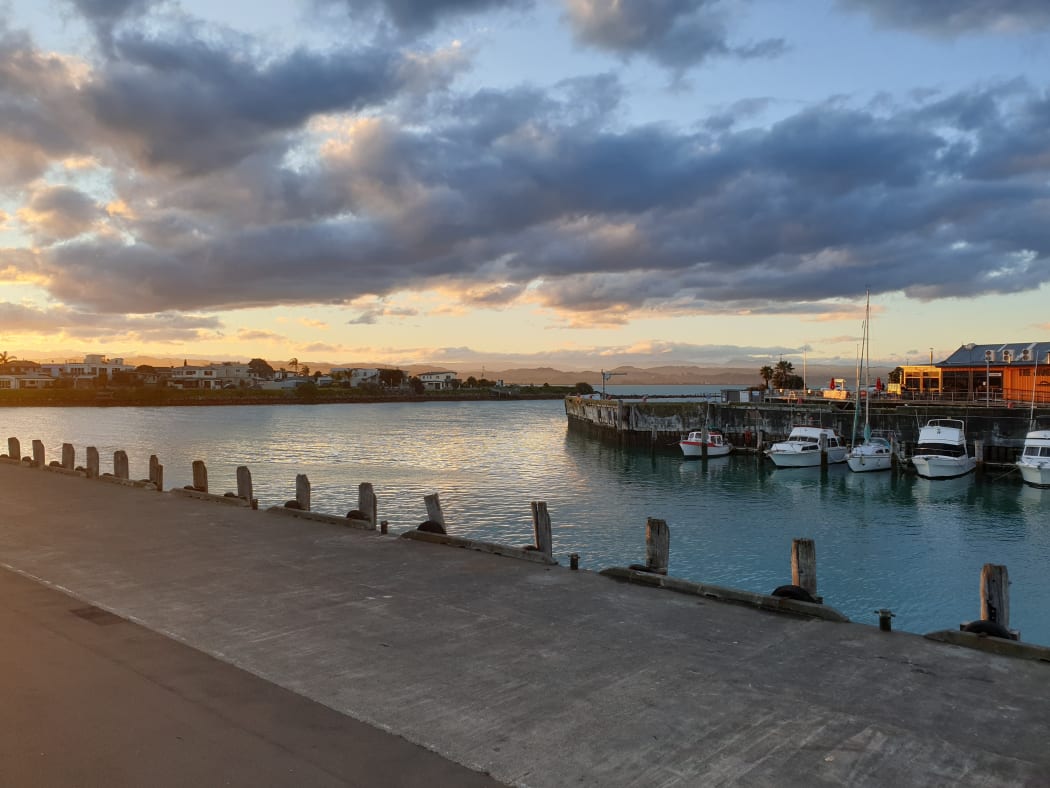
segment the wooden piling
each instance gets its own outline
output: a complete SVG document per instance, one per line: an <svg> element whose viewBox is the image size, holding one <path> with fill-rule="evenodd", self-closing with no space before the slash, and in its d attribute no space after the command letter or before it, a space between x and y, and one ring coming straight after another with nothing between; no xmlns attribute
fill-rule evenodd
<svg viewBox="0 0 1050 788"><path fill-rule="evenodd" d="M87 476L91 479L97 479L100 475L100 459L98 449L90 445L86 450Z"/></svg>
<svg viewBox="0 0 1050 788"><path fill-rule="evenodd" d="M201 460L196 460L192 462L192 485L195 490L206 493L209 491L208 484L208 475L205 462Z"/></svg>
<svg viewBox="0 0 1050 788"><path fill-rule="evenodd" d="M825 434L821 433L819 437L820 463L821 470L827 470L829 464L828 457L828 440Z"/></svg>
<svg viewBox="0 0 1050 788"><path fill-rule="evenodd" d="M804 588L812 597L817 598L817 581L815 543L812 539L800 539L793 539L791 557L792 584Z"/></svg>
<svg viewBox="0 0 1050 788"><path fill-rule="evenodd" d="M427 517L428 521L432 521L437 523L444 527L446 525L438 493L425 496L424 500L427 511Z"/></svg>
<svg viewBox="0 0 1050 788"><path fill-rule="evenodd" d="M372 484L367 482L359 484L358 499L358 509L371 523L374 528L377 524L377 498Z"/></svg>
<svg viewBox="0 0 1050 788"><path fill-rule="evenodd" d="M45 450L42 441L34 439L32 442L33 460L34 467L43 468L46 466Z"/></svg>
<svg viewBox="0 0 1050 788"><path fill-rule="evenodd" d="M991 621L1009 629L1009 581L1007 567L1003 565L986 564L982 567L980 582L980 620Z"/></svg>
<svg viewBox="0 0 1050 788"><path fill-rule="evenodd" d="M308 478L306 474L297 474L296 479L296 495L295 499L301 511L311 511L311 486Z"/></svg>
<svg viewBox="0 0 1050 788"><path fill-rule="evenodd" d="M651 572L666 575L668 571L670 539L668 526L665 520L654 518L647 518L646 527L646 569Z"/></svg>
<svg viewBox="0 0 1050 788"><path fill-rule="evenodd" d="M531 504L535 541L535 548L549 557L553 557L552 532L552 526L546 502L534 500Z"/></svg>
<svg viewBox="0 0 1050 788"><path fill-rule="evenodd" d="M73 470L75 469L75 451L74 446L70 443L63 443L62 445L61 464L64 469Z"/></svg>
<svg viewBox="0 0 1050 788"><path fill-rule="evenodd" d="M236 469L237 491L237 497L246 500L251 505L254 499L253 488L253 484L250 469L246 466L238 466Z"/></svg>
<svg viewBox="0 0 1050 788"><path fill-rule="evenodd" d="M113 460L114 476L119 479L130 480L129 465L128 458L126 452L122 450L118 450L114 452Z"/></svg>
<svg viewBox="0 0 1050 788"><path fill-rule="evenodd" d="M15 437L8 437L8 457L17 461L21 459L21 449L19 440Z"/></svg>
<svg viewBox="0 0 1050 788"><path fill-rule="evenodd" d="M154 485L158 491L163 491L163 465L159 461L156 455L150 455L149 462L149 479Z"/></svg>

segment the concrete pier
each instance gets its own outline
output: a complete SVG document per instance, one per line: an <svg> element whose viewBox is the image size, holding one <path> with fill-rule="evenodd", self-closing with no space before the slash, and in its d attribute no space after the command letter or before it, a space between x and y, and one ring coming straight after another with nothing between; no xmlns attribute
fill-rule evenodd
<svg viewBox="0 0 1050 788"><path fill-rule="evenodd" d="M348 717L397 735L506 784L537 786L856 785L1039 785L1050 777L1050 665L1003 657L866 626L796 618L609 580L598 575L255 511L0 463L0 488L5 502L0 527L0 564L180 642ZM398 785L397 765L385 764L370 784ZM144 720L127 718L128 746L134 746ZM269 784L303 784L276 774ZM10 757L35 758L31 745Z"/></svg>

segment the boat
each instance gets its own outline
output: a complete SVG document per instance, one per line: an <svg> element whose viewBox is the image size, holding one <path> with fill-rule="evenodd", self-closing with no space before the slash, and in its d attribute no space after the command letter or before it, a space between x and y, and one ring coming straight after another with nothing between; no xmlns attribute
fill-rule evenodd
<svg viewBox="0 0 1050 788"><path fill-rule="evenodd" d="M921 428L912 463L920 477L933 480L956 478L973 472L976 466L976 458L968 453L966 443L965 426L962 420L946 418L934 418L929 420L926 426Z"/></svg>
<svg viewBox="0 0 1050 788"><path fill-rule="evenodd" d="M854 443L846 458L849 469L854 472L867 472L890 470L892 466L893 448L892 436L885 433L873 433L870 426L870 404L871 396L870 379L869 334L870 318L870 292L866 297L866 308L863 335L862 353L865 363L865 374L864 441L859 444ZM856 418L859 413L859 403L854 415L854 442L856 435ZM860 378L858 365L858 393L860 390Z"/></svg>
<svg viewBox="0 0 1050 788"><path fill-rule="evenodd" d="M706 443L706 454L708 458L725 456L731 453L733 447L725 438L719 430L703 430L690 432L687 437L679 442L683 455L688 458L698 458L703 456Z"/></svg>
<svg viewBox="0 0 1050 788"><path fill-rule="evenodd" d="M1045 488L1050 488L1050 429L1037 429L1029 431L1026 435L1022 454L1016 465L1020 472L1024 483L1032 487Z"/></svg>
<svg viewBox="0 0 1050 788"><path fill-rule="evenodd" d="M808 426L797 426L792 429L787 440L773 444L768 451L768 455L778 467L812 467L821 465L821 444L822 438L825 444L828 464L845 462L847 448L844 440L833 429Z"/></svg>

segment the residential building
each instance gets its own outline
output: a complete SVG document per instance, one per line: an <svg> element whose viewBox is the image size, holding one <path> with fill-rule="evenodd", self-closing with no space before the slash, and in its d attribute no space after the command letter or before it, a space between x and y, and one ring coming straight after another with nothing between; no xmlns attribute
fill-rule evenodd
<svg viewBox="0 0 1050 788"><path fill-rule="evenodd" d="M248 365L231 362L198 366L192 366L185 362L182 367L172 367L171 376L168 382L168 386L186 389L214 389L251 386L255 380Z"/></svg>
<svg viewBox="0 0 1050 788"><path fill-rule="evenodd" d="M418 377L426 390L443 390L457 387L459 381L455 372L447 371L439 371L420 374Z"/></svg>
<svg viewBox="0 0 1050 788"><path fill-rule="evenodd" d="M125 364L123 358L107 359L104 355L93 354L85 356L83 362L45 362L40 364L39 371L55 379L71 379L74 386L80 381L88 381L92 383L101 380L105 381L110 379L114 372L129 372L134 370L134 366Z"/></svg>
<svg viewBox="0 0 1050 788"><path fill-rule="evenodd" d="M40 389L49 387L53 385L55 381L49 376L37 374L0 374L0 391L7 390L30 389Z"/></svg>

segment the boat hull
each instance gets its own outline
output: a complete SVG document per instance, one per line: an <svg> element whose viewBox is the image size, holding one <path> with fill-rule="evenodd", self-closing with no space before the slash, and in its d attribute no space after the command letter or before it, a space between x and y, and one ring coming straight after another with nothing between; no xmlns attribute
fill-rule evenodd
<svg viewBox="0 0 1050 788"><path fill-rule="evenodd" d="M891 456L884 454L874 454L852 453L847 456L847 464L850 470L854 472L869 472L886 470L890 470L892 466L892 460Z"/></svg>
<svg viewBox="0 0 1050 788"><path fill-rule="evenodd" d="M964 476L974 471L976 466L976 459L968 456L956 457L929 455L912 457L912 463L920 477L932 480L950 479Z"/></svg>
<svg viewBox="0 0 1050 788"><path fill-rule="evenodd" d="M1023 461L1018 461L1017 465L1024 483L1030 486L1040 488L1050 488L1050 463L1042 464L1027 463Z"/></svg>
<svg viewBox="0 0 1050 788"><path fill-rule="evenodd" d="M679 444L684 456L688 458L701 458L703 455L703 448L701 442L681 441ZM720 446L708 445L707 450L707 454L708 458L720 457L729 455L732 450L732 445L722 445Z"/></svg>
<svg viewBox="0 0 1050 788"><path fill-rule="evenodd" d="M770 450L768 457L779 467L817 467L821 466L821 453L817 451L780 451ZM828 464L843 463L846 459L846 447L834 447L827 450Z"/></svg>

